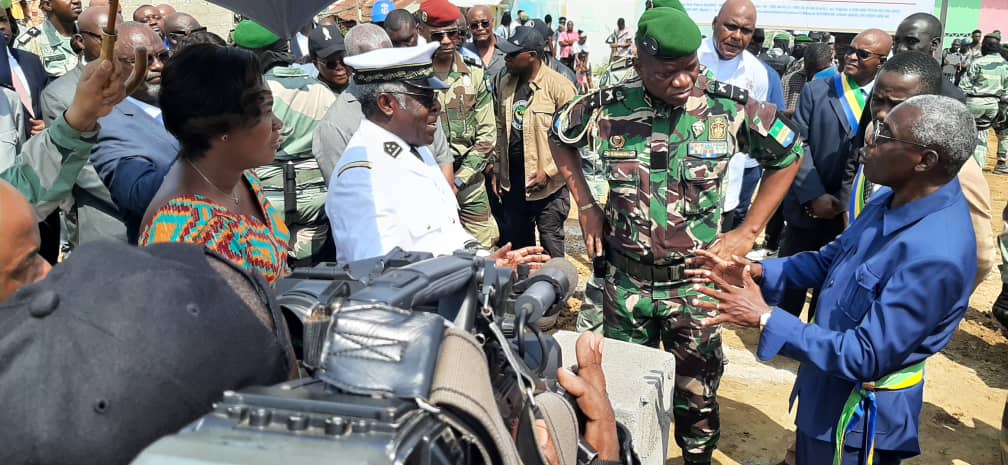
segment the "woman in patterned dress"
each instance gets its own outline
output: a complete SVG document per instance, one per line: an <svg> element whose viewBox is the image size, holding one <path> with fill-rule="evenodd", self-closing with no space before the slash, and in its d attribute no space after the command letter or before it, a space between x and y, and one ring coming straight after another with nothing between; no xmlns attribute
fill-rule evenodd
<svg viewBox="0 0 1008 465"><path fill-rule="evenodd" d="M262 274L271 285L288 273L287 259L290 235L280 213L265 197L260 182L250 169L271 163L279 145L282 122L272 113L272 95L263 80L257 59L252 53L239 49L203 44L190 47L172 58L163 71L159 101L166 129L180 141L180 152L145 214L140 245L164 242L185 242L202 244L245 268Z"/></svg>

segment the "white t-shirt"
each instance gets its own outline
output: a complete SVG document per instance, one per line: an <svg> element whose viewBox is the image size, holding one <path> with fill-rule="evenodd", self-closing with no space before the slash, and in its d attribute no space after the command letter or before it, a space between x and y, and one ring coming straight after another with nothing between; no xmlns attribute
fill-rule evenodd
<svg viewBox="0 0 1008 465"><path fill-rule="evenodd" d="M711 70L717 80L748 90L751 97L761 101L766 101L768 97L769 81L767 70L757 58L749 52L745 51L731 60L724 60L718 55L712 37L703 40L697 53L700 63ZM723 210L727 212L734 209L738 206L744 168L759 166L757 162L746 154L742 153L736 153L729 163L727 175L725 196Z"/></svg>

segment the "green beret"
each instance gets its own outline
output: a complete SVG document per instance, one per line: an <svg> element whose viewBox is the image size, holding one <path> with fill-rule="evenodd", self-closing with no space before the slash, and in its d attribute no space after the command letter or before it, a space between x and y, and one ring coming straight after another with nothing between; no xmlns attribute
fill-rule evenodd
<svg viewBox="0 0 1008 465"><path fill-rule="evenodd" d="M256 22L249 20L242 20L236 27L232 35L235 45L242 48L251 49L257 49L269 46L280 40L278 36Z"/></svg>
<svg viewBox="0 0 1008 465"><path fill-rule="evenodd" d="M807 35L803 34L795 37L795 42L798 43L811 43L814 41Z"/></svg>
<svg viewBox="0 0 1008 465"><path fill-rule="evenodd" d="M699 29L692 19L682 10L666 7L657 7L644 12L637 25L636 43L640 52L662 59L675 59L697 52L701 42L701 34Z"/></svg>
<svg viewBox="0 0 1008 465"><path fill-rule="evenodd" d="M790 35L786 33L782 33L775 35L772 40L784 40L786 41L791 39Z"/></svg>
<svg viewBox="0 0 1008 465"><path fill-rule="evenodd" d="M0 0L0 4L4 9L8 9L12 7L12 0Z"/></svg>
<svg viewBox="0 0 1008 465"><path fill-rule="evenodd" d="M673 8L685 12L685 9L682 4L679 0L646 0L645 5L645 9L659 8L664 7Z"/></svg>

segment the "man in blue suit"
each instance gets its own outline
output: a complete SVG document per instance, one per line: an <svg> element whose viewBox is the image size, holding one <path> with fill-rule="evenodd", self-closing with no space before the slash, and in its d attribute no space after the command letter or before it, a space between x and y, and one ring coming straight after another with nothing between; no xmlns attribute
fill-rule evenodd
<svg viewBox="0 0 1008 465"><path fill-rule="evenodd" d="M794 119L809 147L809 156L803 158L801 169L781 206L786 224L780 247L780 256L789 256L804 251L817 250L835 238L844 228L844 218L842 214L846 209L844 177L848 159L855 153L852 149L856 139L862 114L866 109L876 74L883 64L892 47L892 40L888 34L878 29L869 29L857 35L845 54L846 62L843 72L831 78L814 80L805 84ZM805 302L806 289L792 289L784 298L780 307L795 315L800 314ZM818 291L813 296L809 318L814 310Z"/></svg>
<svg viewBox="0 0 1008 465"><path fill-rule="evenodd" d="M137 243L142 218L151 200L158 190L167 171L176 158L179 148L178 142L164 127L158 102L161 69L168 53L158 34L146 24L135 22L125 22L118 26L118 37L114 53L120 66L132 67L134 49L143 45L148 51L148 70L144 81L135 92L101 120L97 144L92 148L91 161L110 193L126 225L127 238L130 243Z"/></svg>
<svg viewBox="0 0 1008 465"><path fill-rule="evenodd" d="M867 180L888 187L875 194L857 220L838 238L819 251L756 263L738 259L729 263L701 250L689 263L705 270L690 270L700 292L714 299L693 304L717 314L704 321L704 325L732 324L762 328L757 354L764 361L780 354L801 362L791 399L800 398L796 420L797 464L864 464L871 453L877 465L891 465L919 454L919 417L922 410L925 360L946 347L967 310L977 268L976 244L968 206L956 175L971 158L976 142L970 131L975 122L964 104L944 96L920 94L895 107L868 136L862 157ZM806 324L793 315L774 307L787 289L823 288L814 321ZM718 289L700 284L715 283Z"/></svg>

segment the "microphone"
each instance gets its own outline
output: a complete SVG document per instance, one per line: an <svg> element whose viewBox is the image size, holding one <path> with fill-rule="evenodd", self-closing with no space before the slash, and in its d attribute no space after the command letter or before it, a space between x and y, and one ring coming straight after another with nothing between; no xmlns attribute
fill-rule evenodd
<svg viewBox="0 0 1008 465"><path fill-rule="evenodd" d="M525 291L516 298L515 303L516 311L526 314L528 323L534 323L548 313L552 314L560 309L554 304L568 300L578 284L578 272L574 265L565 258L553 258L538 271L529 277L529 284Z"/></svg>

